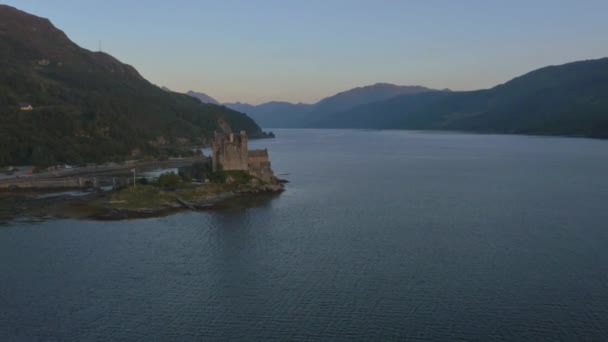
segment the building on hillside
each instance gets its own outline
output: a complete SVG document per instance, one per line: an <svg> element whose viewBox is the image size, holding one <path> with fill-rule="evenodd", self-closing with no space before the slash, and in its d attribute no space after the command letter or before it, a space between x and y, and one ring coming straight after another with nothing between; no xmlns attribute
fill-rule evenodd
<svg viewBox="0 0 608 342"><path fill-rule="evenodd" d="M27 103L21 103L19 104L20 110L24 111L28 111L33 110L33 108L31 104Z"/></svg>
<svg viewBox="0 0 608 342"><path fill-rule="evenodd" d="M267 183L273 183L275 179L271 166L267 149L261 150L248 150L248 138L245 131L241 131L238 136L233 133L228 135L216 132L212 148L212 168L213 172L222 171L230 171L235 170L246 171L253 176Z"/></svg>

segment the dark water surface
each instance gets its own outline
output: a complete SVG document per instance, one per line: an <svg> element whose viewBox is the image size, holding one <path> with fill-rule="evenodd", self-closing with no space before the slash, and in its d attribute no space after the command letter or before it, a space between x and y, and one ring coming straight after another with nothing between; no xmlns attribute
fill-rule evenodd
<svg viewBox="0 0 608 342"><path fill-rule="evenodd" d="M254 142L258 146L268 146L276 173L289 173L288 191L279 197L216 212L184 213L162 218L119 222L57 220L34 224L12 223L0 227L0 341L82 341L345 340L480 340L608 340L608 142L580 139L404 132L309 130L278 130L278 139Z"/></svg>

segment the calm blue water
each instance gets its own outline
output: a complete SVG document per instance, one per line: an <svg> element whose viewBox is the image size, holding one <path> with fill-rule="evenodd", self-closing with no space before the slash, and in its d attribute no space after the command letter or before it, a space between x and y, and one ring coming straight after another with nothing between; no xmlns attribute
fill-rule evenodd
<svg viewBox="0 0 608 342"><path fill-rule="evenodd" d="M279 197L216 212L185 213L163 218L118 222L62 220L0 226L0 341L89 341L338 340L342 341L443 340L581 340L608 341L608 141L575 139L435 133L320 130L276 130L278 139L254 142L255 147L268 146L276 173L289 173L288 191Z"/></svg>

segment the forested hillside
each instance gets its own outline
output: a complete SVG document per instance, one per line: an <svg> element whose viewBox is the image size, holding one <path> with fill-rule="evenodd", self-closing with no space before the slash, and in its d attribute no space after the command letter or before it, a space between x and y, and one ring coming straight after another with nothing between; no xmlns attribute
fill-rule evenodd
<svg viewBox="0 0 608 342"><path fill-rule="evenodd" d="M203 103L186 95L164 91L147 81L133 68L104 53L85 50L75 44L61 31L53 26L49 20L31 15L8 6L0 5L0 165L26 164L47 165L58 163L98 162L123 159L138 151L145 155L160 155L166 147L209 143L215 129L246 130L251 137L262 136L262 131L254 121L245 115L222 106ZM33 110L20 110L20 103L32 105Z"/></svg>

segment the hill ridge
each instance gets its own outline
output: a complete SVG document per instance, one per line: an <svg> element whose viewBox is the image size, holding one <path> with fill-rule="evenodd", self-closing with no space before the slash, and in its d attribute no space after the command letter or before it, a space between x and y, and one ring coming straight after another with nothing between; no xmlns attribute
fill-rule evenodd
<svg viewBox="0 0 608 342"><path fill-rule="evenodd" d="M389 83L379 83L356 87L326 97L313 104L295 103L283 101L271 101L256 105L252 105L238 102L232 103L224 103L228 107L246 113L251 116L264 127L305 127L328 115L363 104L393 97L402 94L409 94L438 91L434 89L421 86L402 86Z"/></svg>
<svg viewBox="0 0 608 342"><path fill-rule="evenodd" d="M245 130L252 138L263 136L263 132L253 120L245 115L222 106L203 103L184 94L163 91L142 77L135 68L104 52L93 52L79 47L47 19L35 16L6 5L0 5L0 165L72 163L99 162L129 158L138 154L155 156L170 155L182 146L209 144L213 136L213 131L227 126L234 130ZM34 106L32 111L21 111L18 104L26 102Z"/></svg>
<svg viewBox="0 0 608 342"><path fill-rule="evenodd" d="M359 106L330 116L313 123L311 127L398 129L437 129L470 131L474 132L564 135L608 138L608 57L574 62L540 68L488 89L469 91L430 93L398 96L387 100Z"/></svg>

